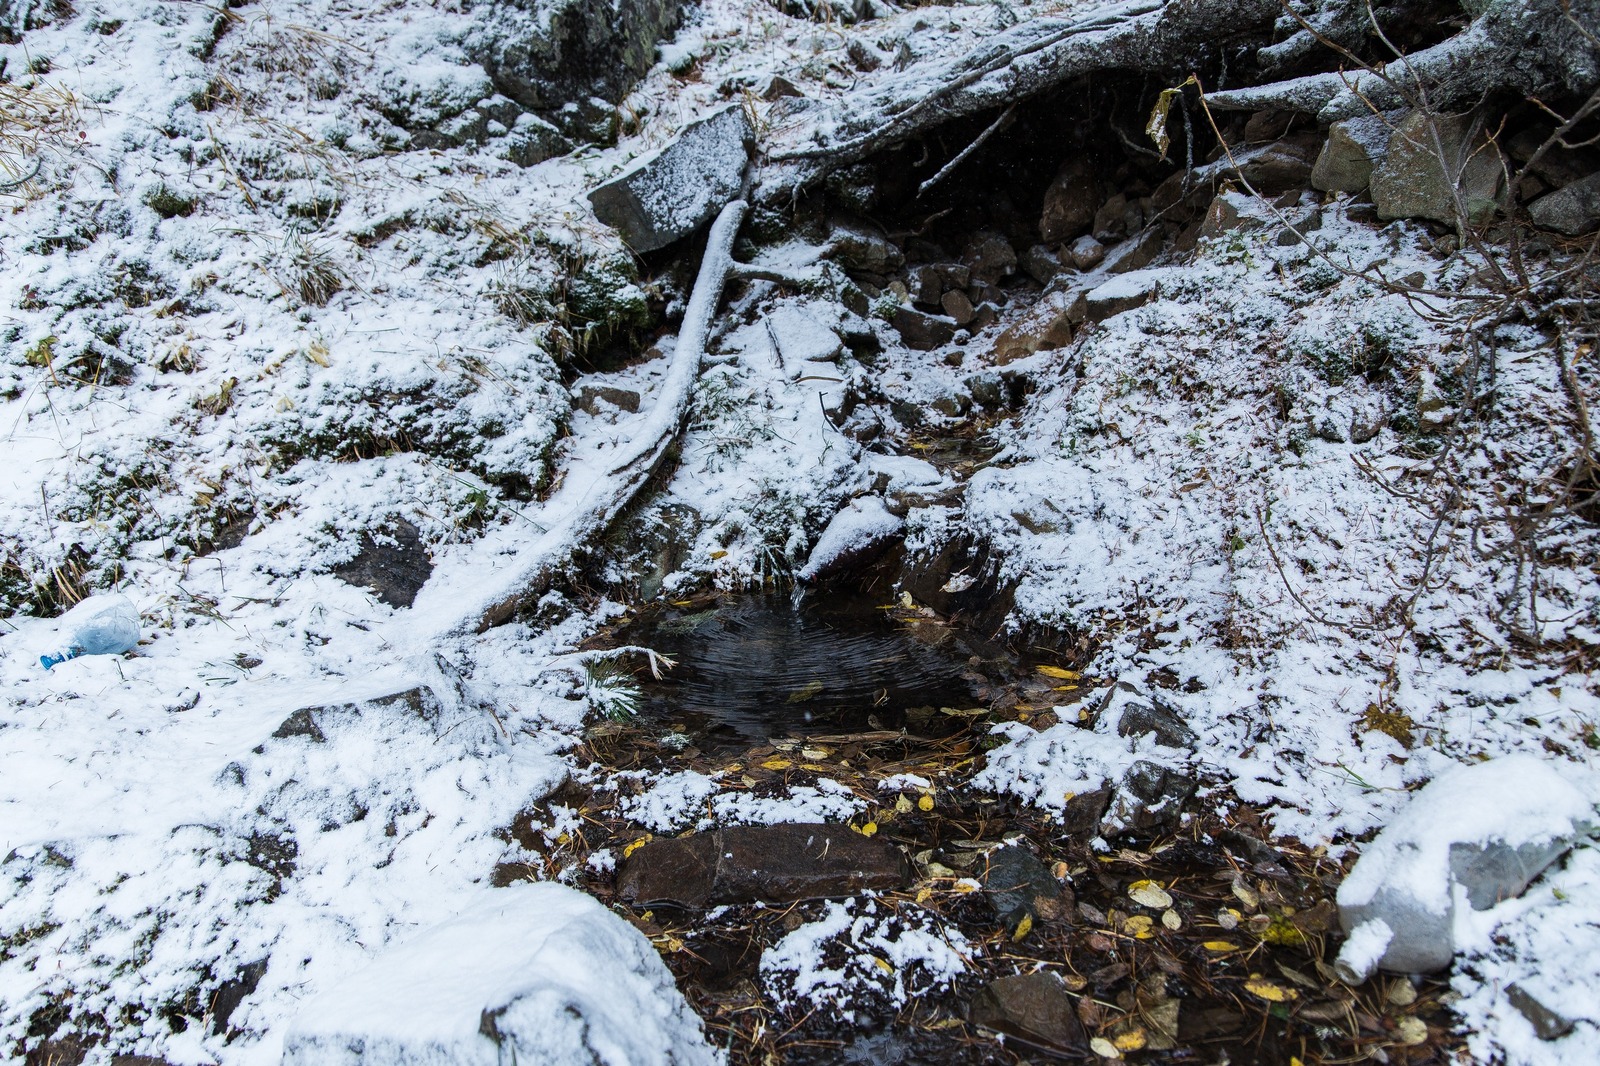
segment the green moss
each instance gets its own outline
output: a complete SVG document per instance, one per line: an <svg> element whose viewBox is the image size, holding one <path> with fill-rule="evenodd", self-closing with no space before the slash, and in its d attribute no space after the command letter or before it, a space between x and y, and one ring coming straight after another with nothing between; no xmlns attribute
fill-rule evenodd
<svg viewBox="0 0 1600 1066"><path fill-rule="evenodd" d="M195 198L184 196L163 184L144 196L144 203L158 213L164 219L191 216L198 202Z"/></svg>

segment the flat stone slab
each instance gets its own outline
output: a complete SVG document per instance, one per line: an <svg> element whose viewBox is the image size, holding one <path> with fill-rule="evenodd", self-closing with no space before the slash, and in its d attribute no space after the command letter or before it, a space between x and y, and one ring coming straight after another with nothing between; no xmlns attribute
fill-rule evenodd
<svg viewBox="0 0 1600 1066"><path fill-rule="evenodd" d="M282 1066L497 1066L504 1063L630 1063L639 1066L710 1066L721 1061L657 952L643 935L589 896L561 885L541 882L485 891L456 917L380 952L369 966L321 992L304 1006L285 1034Z"/></svg>
<svg viewBox="0 0 1600 1066"><path fill-rule="evenodd" d="M615 228L635 252L654 251L689 235L740 194L753 131L742 107L733 104L685 128L669 146L640 157L623 172L588 194L597 219Z"/></svg>
<svg viewBox="0 0 1600 1066"><path fill-rule="evenodd" d="M910 872L901 854L888 843L860 835L844 825L786 824L719 829L681 838L654 841L638 849L624 864L617 882L619 897L637 905L668 904L697 909L714 905L755 902L780 903L810 899L852 896L869 889L893 889L909 884Z"/></svg>
<svg viewBox="0 0 1600 1066"><path fill-rule="evenodd" d="M997 980L975 996L969 1009L969 1019L973 1024L1018 1038L1028 1043L1064 1051L1082 1051L1088 1042L1076 1012L1075 1003L1061 978L1053 972L1041 971Z"/></svg>

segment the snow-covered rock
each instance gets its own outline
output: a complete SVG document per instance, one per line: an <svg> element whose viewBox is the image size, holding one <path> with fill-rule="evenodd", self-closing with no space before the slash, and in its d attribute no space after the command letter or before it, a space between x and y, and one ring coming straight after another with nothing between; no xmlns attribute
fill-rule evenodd
<svg viewBox="0 0 1600 1066"><path fill-rule="evenodd" d="M1596 814L1585 796L1550 765L1529 755L1513 755L1445 772L1420 791L1367 848L1337 893L1342 924L1350 937L1336 964L1343 978L1356 984L1378 968L1397 972L1428 972L1450 964L1471 911L1486 911L1515 896L1591 828Z"/></svg>
<svg viewBox="0 0 1600 1066"><path fill-rule="evenodd" d="M545 883L490 890L454 918L381 955L370 966L308 1004L295 1019L284 1043L283 1066L466 1066L507 1062L682 1066L720 1062L657 953L642 935L588 896L557 884Z"/></svg>
<svg viewBox="0 0 1600 1066"><path fill-rule="evenodd" d="M823 531L805 564L796 574L801 580L810 581L837 572L865 559L881 549L902 531L904 521L890 512L881 498L875 496L856 499L838 513Z"/></svg>
<svg viewBox="0 0 1600 1066"><path fill-rule="evenodd" d="M615 177L589 194L597 218L617 229L634 252L657 250L689 234L740 193L749 144L753 136L748 117L739 105L730 105L684 128L669 146L640 158Z"/></svg>

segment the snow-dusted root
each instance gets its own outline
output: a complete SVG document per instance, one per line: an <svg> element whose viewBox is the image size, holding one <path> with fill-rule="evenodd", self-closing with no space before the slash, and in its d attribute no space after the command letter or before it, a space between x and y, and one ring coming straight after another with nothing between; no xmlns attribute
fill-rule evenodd
<svg viewBox="0 0 1600 1066"><path fill-rule="evenodd" d="M695 382L704 359L711 321L725 285L735 265L731 250L748 206L743 199L728 202L714 221L660 396L634 438L584 492L586 502L566 519L546 530L524 556L526 561L511 570L492 599L462 620L457 628L481 632L510 620L519 609L540 599L559 578L567 574L577 553L604 533L658 470L684 425Z"/></svg>
<svg viewBox="0 0 1600 1066"><path fill-rule="evenodd" d="M1474 9L1474 16L1462 31L1431 47L1365 69L1314 74L1211 94L1206 101L1221 110L1288 110L1317 115L1321 121L1330 122L1401 106L1424 106L1437 109L1474 102L1488 93L1505 90L1533 96L1550 92L1587 92L1600 78L1600 3L1566 0L1495 0ZM1262 51L1267 61L1289 46L1322 47L1354 60L1340 39L1349 33L1307 21L1301 31L1280 45ZM1339 3L1324 7L1356 10L1357 14L1338 21L1361 23L1368 18L1363 4Z"/></svg>

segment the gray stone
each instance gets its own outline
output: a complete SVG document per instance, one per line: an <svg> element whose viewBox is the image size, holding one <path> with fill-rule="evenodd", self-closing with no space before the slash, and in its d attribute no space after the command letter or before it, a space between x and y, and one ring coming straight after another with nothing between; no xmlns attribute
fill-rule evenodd
<svg viewBox="0 0 1600 1066"><path fill-rule="evenodd" d="M962 290L953 290L944 294L940 302L941 309L959 326L964 326L971 322L974 316L974 308L972 302Z"/></svg>
<svg viewBox="0 0 1600 1066"><path fill-rule="evenodd" d="M1164 274L1159 268L1125 273L1091 290L1085 295L1087 321L1098 322L1145 305L1157 297Z"/></svg>
<svg viewBox="0 0 1600 1066"><path fill-rule="evenodd" d="M300 1008L284 1035L282 1066L348 1066L355 1063L577 1063L624 1062L662 1066L711 1066L721 1060L652 944L639 932L596 900L566 886L546 882L477 890L457 917L383 948L368 967L330 984Z"/></svg>
<svg viewBox="0 0 1600 1066"><path fill-rule="evenodd" d="M580 408L592 414L600 413L603 405L609 405L630 413L636 413L640 410L641 396L637 391L601 385L584 385L578 388L577 403Z"/></svg>
<svg viewBox="0 0 1600 1066"><path fill-rule="evenodd" d="M951 342L958 327L953 319L926 314L909 307L896 307L892 320L892 324L906 346L915 350L933 350Z"/></svg>
<svg viewBox="0 0 1600 1066"><path fill-rule="evenodd" d="M1106 247L1091 235L1086 234L1076 239L1070 247L1069 254L1074 266L1081 271L1091 270L1104 260L1106 253Z"/></svg>
<svg viewBox="0 0 1600 1066"><path fill-rule="evenodd" d="M588 194L597 218L616 229L635 252L656 250L687 236L740 194L753 133L746 113L740 105L730 105L684 128L672 143L635 161L625 171Z"/></svg>
<svg viewBox="0 0 1600 1066"><path fill-rule="evenodd" d="M681 0L607 0L601 4L583 0L493 0L480 8L465 42L468 55L483 66L499 91L526 108L552 112L571 102L598 97L613 105L621 101L655 62L658 43L666 39L679 20Z"/></svg>
<svg viewBox="0 0 1600 1066"><path fill-rule="evenodd" d="M1034 973L1002 978L995 981L974 997L969 1009L969 1021L974 1025L1019 1038L1023 1041L1069 1052L1083 1052L1087 1044L1087 1037L1077 1016L1075 1002L1059 975L1051 971L1039 971Z"/></svg>
<svg viewBox="0 0 1600 1066"><path fill-rule="evenodd" d="M1095 209L1099 202L1099 187L1092 167L1086 160L1080 158L1067 161L1058 171L1045 193L1039 229L1041 239L1047 243L1070 240L1087 230L1095 217Z"/></svg>
<svg viewBox="0 0 1600 1066"><path fill-rule="evenodd" d="M1007 240L999 234L979 232L962 257L968 267L973 281L995 284L1018 270L1018 261L1015 251Z"/></svg>
<svg viewBox="0 0 1600 1066"><path fill-rule="evenodd" d="M1120 681L1103 698L1097 713L1097 717L1115 717L1117 735L1126 736L1154 735L1160 744L1176 749L1195 750L1199 741L1198 735L1187 725L1173 708L1140 693L1137 687Z"/></svg>
<svg viewBox="0 0 1600 1066"><path fill-rule="evenodd" d="M1041 284L1047 284L1065 269L1062 259L1050 246L1039 244L1028 248L1020 258L1020 265L1027 274Z"/></svg>
<svg viewBox="0 0 1600 1066"><path fill-rule="evenodd" d="M981 879L990 903L999 921L1009 930L1015 930L1025 917L1033 922L1058 916L1061 886L1049 869L1031 850L1019 843L998 848L990 854Z"/></svg>
<svg viewBox="0 0 1600 1066"><path fill-rule="evenodd" d="M712 905L755 902L780 903L855 895L867 890L899 888L910 882L910 870L901 854L885 841L864 836L843 825L788 824L768 826L733 827L648 843L629 856L619 874L617 888L620 898L639 905L663 903L697 909Z"/></svg>
<svg viewBox="0 0 1600 1066"><path fill-rule="evenodd" d="M1162 231L1159 226L1153 226L1140 232L1137 237L1115 248L1108 257L1107 271L1116 274L1145 269L1161 253L1165 243Z"/></svg>
<svg viewBox="0 0 1600 1066"><path fill-rule="evenodd" d="M508 133L493 147L497 157L523 167L528 167L572 151L572 144L554 125L530 113L524 113L516 118Z"/></svg>
<svg viewBox="0 0 1600 1066"><path fill-rule="evenodd" d="M1372 114L1333 123L1310 175L1311 185L1319 191L1357 193L1368 188L1373 171L1387 147L1392 124L1400 117L1397 113L1389 116Z"/></svg>
<svg viewBox="0 0 1600 1066"><path fill-rule="evenodd" d="M1600 171L1541 197L1529 206L1529 214L1536 225L1569 236L1583 236L1600 226Z"/></svg>
<svg viewBox="0 0 1600 1066"><path fill-rule="evenodd" d="M1142 831L1168 826L1176 823L1184 806L1197 790L1198 783L1193 777L1178 769L1152 760L1140 759L1130 766L1117 786L1104 823L1107 828Z"/></svg>
<svg viewBox="0 0 1600 1066"><path fill-rule="evenodd" d="M1087 308L1082 290L1048 292L1023 316L1004 329L995 340L990 355L992 365L1003 366L1038 352L1060 348L1070 344L1074 335L1074 325L1083 321Z"/></svg>
<svg viewBox="0 0 1600 1066"><path fill-rule="evenodd" d="M1357 984L1377 968L1398 972L1431 972L1448 966L1453 958L1457 901L1463 893L1472 909L1485 910L1522 893L1535 877L1591 831L1595 814L1584 795L1543 759L1519 754L1454 768L1440 775L1415 794L1365 850L1337 893L1341 924L1349 936L1335 966L1344 980Z"/></svg>
<svg viewBox="0 0 1600 1066"><path fill-rule="evenodd" d="M347 583L367 588L381 601L393 607L410 607L422 587L431 575L433 565L416 526L403 518L395 518L387 528L361 532L358 552L354 559L331 569L334 575Z"/></svg>
<svg viewBox="0 0 1600 1066"><path fill-rule="evenodd" d="M1119 240L1127 234L1127 211L1129 204L1126 196L1120 192L1113 195L1100 206L1094 215L1092 223L1092 235L1098 240L1105 242Z"/></svg>
<svg viewBox="0 0 1600 1066"><path fill-rule="evenodd" d="M1256 192L1270 196L1289 190L1308 187L1318 147L1308 139L1297 138L1283 140L1271 145L1241 162L1238 171Z"/></svg>
<svg viewBox="0 0 1600 1066"><path fill-rule="evenodd" d="M1569 1034L1575 1027L1575 1022L1546 1006L1516 982L1506 986L1506 994L1509 1001L1532 1025L1538 1038L1545 1041L1557 1040Z"/></svg>
<svg viewBox="0 0 1600 1066"><path fill-rule="evenodd" d="M1380 219L1421 218L1452 224L1482 222L1502 205L1505 195L1503 162L1498 149L1486 138L1481 122L1471 114L1437 115L1415 112L1398 121L1390 137L1383 158L1371 173L1371 194Z"/></svg>
<svg viewBox="0 0 1600 1066"><path fill-rule="evenodd" d="M404 691L359 702L315 706L298 709L289 715L272 734L273 739L303 738L314 744L326 743L328 731L337 731L341 724L358 719L369 714L381 721L397 717L413 717L432 726L438 726L443 712L442 705L432 690L425 686L418 686Z"/></svg>
<svg viewBox="0 0 1600 1066"><path fill-rule="evenodd" d="M954 290L965 290L970 283L970 272L965 265L956 263L936 263L922 265L912 268L907 275L908 292L913 302L928 309L940 307L944 293Z"/></svg>
<svg viewBox="0 0 1600 1066"><path fill-rule="evenodd" d="M864 225L841 222L834 225L830 234L829 253L849 270L879 275L886 274L902 265L905 258L900 248L880 233Z"/></svg>

